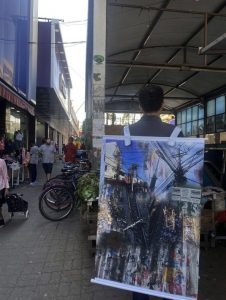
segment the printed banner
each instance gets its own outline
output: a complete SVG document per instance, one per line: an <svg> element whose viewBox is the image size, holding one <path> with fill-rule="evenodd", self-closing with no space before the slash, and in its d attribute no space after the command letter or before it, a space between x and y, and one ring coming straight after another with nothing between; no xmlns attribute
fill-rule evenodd
<svg viewBox="0 0 226 300"><path fill-rule="evenodd" d="M103 139L100 192L97 237L97 245L95 278L92 282L170 299L197 299L198 291L199 264L200 208L204 153L204 139L193 139L177 138L173 146L169 142L169 138L152 138L140 137L132 138L130 146L125 146L123 137L108 136Z"/></svg>

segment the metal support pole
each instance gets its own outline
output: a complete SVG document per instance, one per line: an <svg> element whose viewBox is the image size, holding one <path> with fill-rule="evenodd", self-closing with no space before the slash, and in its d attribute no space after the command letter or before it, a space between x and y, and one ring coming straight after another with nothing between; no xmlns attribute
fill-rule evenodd
<svg viewBox="0 0 226 300"><path fill-rule="evenodd" d="M105 133L104 115L105 107L105 75L106 53L106 12L107 0L95 0L93 6L94 4L93 19L93 60L92 97L92 141L94 158L94 167L98 168L100 150L102 145L102 138Z"/></svg>
<svg viewBox="0 0 226 300"><path fill-rule="evenodd" d="M208 35L208 13L205 13L204 16L204 47L208 46L207 45ZM205 53L204 58L204 65L207 66L207 56Z"/></svg>

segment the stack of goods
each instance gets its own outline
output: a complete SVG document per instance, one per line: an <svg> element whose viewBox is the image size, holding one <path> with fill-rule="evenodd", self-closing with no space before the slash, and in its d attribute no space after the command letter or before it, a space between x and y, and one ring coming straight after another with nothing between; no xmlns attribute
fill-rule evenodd
<svg viewBox="0 0 226 300"><path fill-rule="evenodd" d="M203 206L201 220L201 232L211 231L216 233L217 235L226 234L226 194L224 190L222 188L214 187L209 186L204 188L202 194L202 204ZM225 232L223 233L222 229L224 229L225 227Z"/></svg>

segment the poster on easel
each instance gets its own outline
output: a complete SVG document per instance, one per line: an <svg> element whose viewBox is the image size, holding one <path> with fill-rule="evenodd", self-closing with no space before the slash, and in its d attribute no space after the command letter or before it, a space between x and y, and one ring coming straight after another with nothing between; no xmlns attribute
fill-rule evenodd
<svg viewBox="0 0 226 300"><path fill-rule="evenodd" d="M131 137L131 142L129 146L125 145L124 137L106 136L103 139L100 188L99 207L97 233L97 245L95 267L95 277L92 282L99 284L175 300L177 299L192 300L197 299L198 293L199 263L200 233L201 188L202 184L204 156L204 139L188 138L176 138L173 143L169 142L169 138Z"/></svg>

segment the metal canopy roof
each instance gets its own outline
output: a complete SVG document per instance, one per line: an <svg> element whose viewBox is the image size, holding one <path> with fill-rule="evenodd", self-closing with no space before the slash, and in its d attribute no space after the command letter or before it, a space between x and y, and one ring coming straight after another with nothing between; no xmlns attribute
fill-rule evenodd
<svg viewBox="0 0 226 300"><path fill-rule="evenodd" d="M221 53L210 55L201 55L198 48L205 47L225 33L226 29L226 0L220 0L150 0L108 0L107 11L107 40L106 63L106 101L105 110L119 112L139 112L137 97L139 89L149 84L161 85L164 91L165 99L165 111L173 111L194 103L201 102L205 95L226 85L226 57Z"/></svg>

